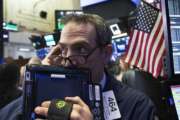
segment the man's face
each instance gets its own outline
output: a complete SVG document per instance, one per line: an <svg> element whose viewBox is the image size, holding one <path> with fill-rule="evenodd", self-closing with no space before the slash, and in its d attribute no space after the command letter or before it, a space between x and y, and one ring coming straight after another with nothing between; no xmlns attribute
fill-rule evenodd
<svg viewBox="0 0 180 120"><path fill-rule="evenodd" d="M68 22L70 23L67 23L62 31L60 40L58 44L62 48L63 48L61 53L63 57L67 57L77 55L83 55L85 56L91 53L87 58L85 63L81 65L79 64L74 64L78 67L81 67L88 68L91 70L92 74L92 80L95 82L99 82L102 78L103 73L104 69L105 59L105 53L103 49L100 49L96 42L96 32L95 27L91 24L90 23L86 24L79 24L72 22Z"/></svg>

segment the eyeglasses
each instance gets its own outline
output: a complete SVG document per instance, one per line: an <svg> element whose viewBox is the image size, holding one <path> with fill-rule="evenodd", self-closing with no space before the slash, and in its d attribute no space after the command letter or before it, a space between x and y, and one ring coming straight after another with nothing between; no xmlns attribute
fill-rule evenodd
<svg viewBox="0 0 180 120"><path fill-rule="evenodd" d="M56 55L56 59L55 57L56 61L58 61L58 64L63 66L67 64L68 62L73 66L79 65L83 65L86 64L87 60L89 57L90 56L91 56L98 47L96 47L92 49L88 54L84 55L74 55L66 57L63 57L62 54L61 54L57 56Z"/></svg>

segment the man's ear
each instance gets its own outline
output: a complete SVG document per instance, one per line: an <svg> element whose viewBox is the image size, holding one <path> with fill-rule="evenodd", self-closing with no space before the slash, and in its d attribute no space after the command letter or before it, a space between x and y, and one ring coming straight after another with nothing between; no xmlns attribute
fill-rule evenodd
<svg viewBox="0 0 180 120"><path fill-rule="evenodd" d="M106 46L105 45L104 52L104 57L103 55L104 59L104 64L107 64L109 61L111 57L112 53L112 45L110 44Z"/></svg>

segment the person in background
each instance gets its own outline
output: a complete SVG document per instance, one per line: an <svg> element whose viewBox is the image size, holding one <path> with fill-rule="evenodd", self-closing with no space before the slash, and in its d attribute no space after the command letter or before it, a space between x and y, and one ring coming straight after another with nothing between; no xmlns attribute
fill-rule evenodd
<svg viewBox="0 0 180 120"><path fill-rule="evenodd" d="M7 57L4 59L4 63L6 64L10 64L15 62L13 58L14 57L9 57L11 56Z"/></svg>
<svg viewBox="0 0 180 120"><path fill-rule="evenodd" d="M116 79L122 81L122 80L124 73L133 68L129 65L129 64L125 62L125 55L121 55L123 56L120 56L118 60L119 62L119 66L120 70L119 74L116 75Z"/></svg>
<svg viewBox="0 0 180 120"><path fill-rule="evenodd" d="M20 70L20 74L19 87L22 91L23 88L24 80L25 66L21 66ZM27 64L28 65L32 65L32 64L36 65L40 65L41 64L41 60L37 57L33 57L31 58L30 58Z"/></svg>
<svg viewBox="0 0 180 120"><path fill-rule="evenodd" d="M108 73L115 77L120 74L121 70L119 63L119 58L118 58L116 59L114 60L116 61L112 61L112 60L106 65L106 69Z"/></svg>
<svg viewBox="0 0 180 120"><path fill-rule="evenodd" d="M111 61L107 64L106 68L109 73L110 74L114 76L117 80L122 81L122 76L123 78L124 73L133 68L131 67L130 66L130 65L124 61L125 57L125 55L122 55L118 57L114 60L116 61Z"/></svg>
<svg viewBox="0 0 180 120"><path fill-rule="evenodd" d="M14 63L11 63L7 64L1 64L0 67L0 109L2 108L12 101L20 96L21 96L22 91L18 89L18 82L20 77L19 66Z"/></svg>
<svg viewBox="0 0 180 120"><path fill-rule="evenodd" d="M130 120L153 120L155 117L155 108L153 104L149 98L142 93L135 90L125 85L118 81L113 77L107 74L105 67L109 61L111 56L112 49L111 44L111 36L109 28L106 25L104 19L97 15L91 14L83 14L81 15L70 15L65 17L62 21L65 26L64 27L61 33L61 37L58 43L50 52L47 56L42 62L43 64L50 65L66 66L67 67L73 66L77 68L87 68L91 70L92 76L92 81L95 83L100 83L102 87L103 94L105 95L104 101L110 97L114 100L117 114L114 117L105 112L109 109L108 104L104 104L105 118L113 119ZM72 109L69 115L69 120L92 120L93 116L92 112L89 107L79 96L74 97L70 97L65 97L65 102L73 104ZM47 117L51 120L51 117L49 113L53 114L53 113L50 109L54 103L51 101L44 101L41 105L36 107L35 110L36 114L42 115ZM55 116L57 120L61 118L62 116L54 111ZM111 95L107 93L112 93ZM52 108L55 109L55 107Z"/></svg>
<svg viewBox="0 0 180 120"><path fill-rule="evenodd" d="M16 98L16 99L14 98L12 102L7 102L7 104L3 104L3 105L0 110L0 120L21 120L22 118L22 110L23 98L22 94L19 94ZM23 90L24 78L25 66L22 66L21 69L11 69L16 66L13 65L13 66L6 68L6 72L4 73L3 74L0 69L0 73L0 81L2 76L4 78L11 78L9 81L13 81L15 82L11 83L12 85L5 85L7 86L5 86L1 84L0 83L0 87L2 85L4 91L5 89L7 93L7 90L15 92L16 90L14 89L15 85L16 85L16 89L18 86L18 90ZM31 57L27 64L28 65L37 64L37 65L41 64L41 60L40 59L36 57ZM8 80L7 79L3 79L3 80L8 81ZM12 79L13 78L16 78L16 80ZM13 97L12 94L9 96ZM2 103L2 99L3 100L2 98L0 103ZM0 89L0 91L2 91L1 87ZM3 94L0 93L2 96ZM12 86L13 84L14 88L13 86L12 88Z"/></svg>

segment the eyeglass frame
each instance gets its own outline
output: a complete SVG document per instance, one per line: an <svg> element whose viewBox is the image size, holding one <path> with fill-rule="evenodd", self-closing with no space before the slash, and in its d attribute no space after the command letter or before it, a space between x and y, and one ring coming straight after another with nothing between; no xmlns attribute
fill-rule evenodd
<svg viewBox="0 0 180 120"><path fill-rule="evenodd" d="M97 46L93 48L89 53L85 55L81 54L77 55L72 55L67 57L63 57L62 54L57 57L61 57L63 61L64 59L66 64L67 60L69 61L71 65L75 66L78 65L82 65L86 64L87 60L89 57L90 56L95 52L97 48L101 48ZM74 64L72 59L70 58L72 57L76 57L74 56L79 56L83 57L83 58L85 62L80 64Z"/></svg>

